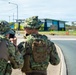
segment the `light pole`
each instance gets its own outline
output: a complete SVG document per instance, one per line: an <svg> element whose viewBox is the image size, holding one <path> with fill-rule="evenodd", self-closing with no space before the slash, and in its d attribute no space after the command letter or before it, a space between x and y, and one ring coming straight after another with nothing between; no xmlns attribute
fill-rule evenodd
<svg viewBox="0 0 76 75"><path fill-rule="evenodd" d="M18 4L13 3L9 2L9 4L12 4L17 6L17 24L18 22Z"/></svg>
<svg viewBox="0 0 76 75"><path fill-rule="evenodd" d="M18 4L17 4L10 2L8 3L11 4L16 5L17 9L17 20L16 21L18 25L17 31L18 31L19 26L18 21ZM17 32L17 33L18 33L19 32Z"/></svg>
<svg viewBox="0 0 76 75"><path fill-rule="evenodd" d="M9 17L9 23L10 21L10 15Z"/></svg>
<svg viewBox="0 0 76 75"><path fill-rule="evenodd" d="M13 23L14 21L14 12L13 14Z"/></svg>

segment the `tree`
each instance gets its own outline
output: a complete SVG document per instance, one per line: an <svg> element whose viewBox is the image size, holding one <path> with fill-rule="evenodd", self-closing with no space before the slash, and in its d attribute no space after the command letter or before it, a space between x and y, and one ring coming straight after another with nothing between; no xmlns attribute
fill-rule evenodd
<svg viewBox="0 0 76 75"><path fill-rule="evenodd" d="M44 31L44 24L42 24L39 30L42 31Z"/></svg>

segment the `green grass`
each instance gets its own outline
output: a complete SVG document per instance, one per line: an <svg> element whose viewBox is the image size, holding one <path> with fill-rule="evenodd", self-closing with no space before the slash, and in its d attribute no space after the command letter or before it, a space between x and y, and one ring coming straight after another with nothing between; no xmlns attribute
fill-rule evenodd
<svg viewBox="0 0 76 75"><path fill-rule="evenodd" d="M39 31L40 34L44 34L47 35L45 34L50 35L71 35L76 36L76 31ZM24 34L24 31L18 31L22 34Z"/></svg>
<svg viewBox="0 0 76 75"><path fill-rule="evenodd" d="M72 35L76 36L76 31L45 31L47 32L43 31L45 32L40 32L38 33L43 34L56 35Z"/></svg>

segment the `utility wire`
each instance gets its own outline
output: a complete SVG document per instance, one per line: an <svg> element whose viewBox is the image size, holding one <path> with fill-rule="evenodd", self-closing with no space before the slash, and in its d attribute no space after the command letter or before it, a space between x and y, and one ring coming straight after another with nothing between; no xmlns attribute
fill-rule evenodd
<svg viewBox="0 0 76 75"><path fill-rule="evenodd" d="M4 12L10 12L17 9L13 8L9 10L2 10L4 11L0 10L0 13L4 13L2 12L6 13Z"/></svg>

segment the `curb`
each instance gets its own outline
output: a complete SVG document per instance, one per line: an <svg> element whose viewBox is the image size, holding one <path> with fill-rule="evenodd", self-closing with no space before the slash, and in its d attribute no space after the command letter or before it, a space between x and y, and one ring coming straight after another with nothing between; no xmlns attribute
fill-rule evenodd
<svg viewBox="0 0 76 75"><path fill-rule="evenodd" d="M61 62L60 63L60 74L58 75L67 75L68 74L66 61L62 52L62 51L58 45L56 45L56 47L59 53Z"/></svg>

